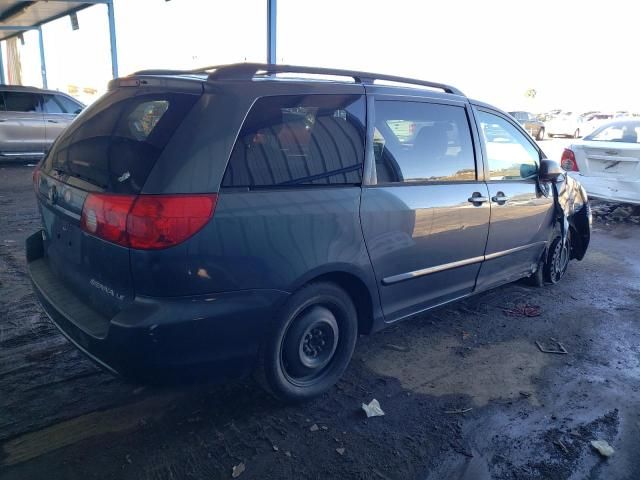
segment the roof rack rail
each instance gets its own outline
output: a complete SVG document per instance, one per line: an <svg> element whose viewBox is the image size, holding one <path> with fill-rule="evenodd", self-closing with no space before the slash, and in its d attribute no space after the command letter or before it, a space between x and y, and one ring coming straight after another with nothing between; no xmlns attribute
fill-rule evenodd
<svg viewBox="0 0 640 480"><path fill-rule="evenodd" d="M137 71L131 74L131 76L140 75L182 75L203 73L220 68L225 66L215 65L217 66L210 66L194 69L183 70L173 69L149 69Z"/></svg>
<svg viewBox="0 0 640 480"><path fill-rule="evenodd" d="M208 81L227 80L251 80L256 74L295 73L312 74L351 77L356 83L367 84L373 84L375 80L380 80L411 85L417 85L440 89L447 93L464 96L462 92L455 87L445 84L403 77L347 70L314 67L273 64L249 63L237 63L213 67L209 67L188 73L201 73L212 70L208 77Z"/></svg>

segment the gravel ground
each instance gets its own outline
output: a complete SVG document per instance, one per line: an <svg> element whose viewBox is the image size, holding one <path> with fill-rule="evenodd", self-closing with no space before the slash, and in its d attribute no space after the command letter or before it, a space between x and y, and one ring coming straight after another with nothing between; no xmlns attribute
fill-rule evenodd
<svg viewBox="0 0 640 480"><path fill-rule="evenodd" d="M248 380L230 384L158 389L129 384L94 367L54 329L36 302L25 271L23 240L39 226L28 167L0 167L0 479L203 479L232 478L233 466L241 479L318 478L365 479L633 479L640 478L640 456L636 442L640 435L640 257L640 227L629 222L595 221L592 245L584 261L572 263L565 279L559 285L534 288L518 282L399 324L375 335L360 338L353 361L344 378L328 395L299 406L278 406ZM367 420L359 405L376 397L387 415ZM601 458L589 443L595 439L607 440L616 450L610 459ZM568 354L542 353L535 342L551 348L561 341Z"/></svg>

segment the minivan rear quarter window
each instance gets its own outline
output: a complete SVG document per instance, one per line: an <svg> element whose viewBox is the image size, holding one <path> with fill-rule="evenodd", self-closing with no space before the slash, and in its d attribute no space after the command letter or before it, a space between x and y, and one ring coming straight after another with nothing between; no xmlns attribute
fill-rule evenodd
<svg viewBox="0 0 640 480"><path fill-rule="evenodd" d="M280 186L360 184L364 157L365 115L365 104L363 96L355 95L291 95L267 97L257 100L249 113L234 147L223 181L222 187L262 188Z"/></svg>
<svg viewBox="0 0 640 480"><path fill-rule="evenodd" d="M90 107L84 113L82 122L73 125L56 141L44 165L45 173L54 170L58 173L83 180L105 191L130 194L140 192L151 170L173 134L197 100L197 95L177 93L158 93L113 100L109 95Z"/></svg>

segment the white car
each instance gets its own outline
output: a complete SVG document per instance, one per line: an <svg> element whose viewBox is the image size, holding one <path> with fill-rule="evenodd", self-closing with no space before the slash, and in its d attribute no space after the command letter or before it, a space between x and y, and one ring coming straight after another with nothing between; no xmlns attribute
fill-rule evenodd
<svg viewBox="0 0 640 480"><path fill-rule="evenodd" d="M572 176L580 182L590 196L601 199L631 203L640 204L640 119L615 120L601 126L581 141L573 143L570 147L564 150L561 161L561 166Z"/></svg>
<svg viewBox="0 0 640 480"><path fill-rule="evenodd" d="M582 118L579 114L570 112L563 112L547 121L545 124L546 130L546 134L550 137L558 135L567 136L575 138L579 138L582 134L581 129Z"/></svg>

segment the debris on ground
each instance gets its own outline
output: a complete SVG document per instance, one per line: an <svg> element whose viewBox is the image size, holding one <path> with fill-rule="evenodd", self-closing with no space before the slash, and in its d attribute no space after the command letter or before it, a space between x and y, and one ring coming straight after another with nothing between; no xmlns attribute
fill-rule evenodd
<svg viewBox="0 0 640 480"><path fill-rule="evenodd" d="M132 460L130 455L128 454L126 455L125 456L125 460L128 464L132 464Z"/></svg>
<svg viewBox="0 0 640 480"><path fill-rule="evenodd" d="M241 463L235 466L233 466L232 473L232 478L238 478L245 470L245 465L242 461Z"/></svg>
<svg viewBox="0 0 640 480"><path fill-rule="evenodd" d="M527 398L531 397L532 393L531 392L521 391L520 390L519 394L524 397Z"/></svg>
<svg viewBox="0 0 640 480"><path fill-rule="evenodd" d="M290 451L286 451L284 452L285 456L289 457L293 456L292 455Z"/></svg>
<svg viewBox="0 0 640 480"><path fill-rule="evenodd" d="M279 451L279 447L278 446L274 444L273 446L272 444L273 451L277 452Z"/></svg>
<svg viewBox="0 0 640 480"><path fill-rule="evenodd" d="M458 409L445 411L446 414L464 414L474 409L472 408L466 408L464 409Z"/></svg>
<svg viewBox="0 0 640 480"><path fill-rule="evenodd" d="M311 432L315 432L319 430L319 428L317 424L313 424L309 429Z"/></svg>
<svg viewBox="0 0 640 480"><path fill-rule="evenodd" d="M599 454L606 458L607 458L614 454L614 450L608 442L604 440L594 440L590 442L593 448L597 450Z"/></svg>
<svg viewBox="0 0 640 480"><path fill-rule="evenodd" d="M515 317L536 317L540 316L542 312L541 307L537 305L525 304L518 304L511 308L503 308L503 312L506 316Z"/></svg>
<svg viewBox="0 0 640 480"><path fill-rule="evenodd" d="M541 352L545 353L556 354L568 354L568 352L561 342L555 341L555 345L556 344L558 348L557 349L544 347L540 342L536 340L535 342Z"/></svg>
<svg viewBox="0 0 640 480"><path fill-rule="evenodd" d="M462 331L462 339L465 340L471 337L471 333L466 331Z"/></svg>
<svg viewBox="0 0 640 480"><path fill-rule="evenodd" d="M382 410L378 400L374 398L369 404L362 404L362 408L365 412L368 418L380 416L385 416L385 412Z"/></svg>
<svg viewBox="0 0 640 480"><path fill-rule="evenodd" d="M344 455L344 454L346 450L345 448L336 448L336 452L340 455Z"/></svg>
<svg viewBox="0 0 640 480"><path fill-rule="evenodd" d="M408 352L409 348L407 347L394 344L385 344L383 347L384 349L396 351L401 352Z"/></svg>
<svg viewBox="0 0 640 480"><path fill-rule="evenodd" d="M640 206L620 203L601 201L592 199L590 201L593 218L597 221L607 223L629 223L640 224Z"/></svg>
<svg viewBox="0 0 640 480"><path fill-rule="evenodd" d="M569 451L562 441L558 440L553 442L556 446L560 447L564 452L565 454L569 454Z"/></svg>

